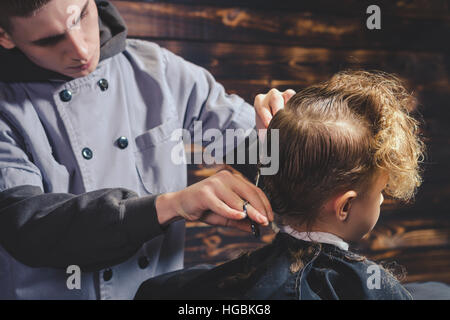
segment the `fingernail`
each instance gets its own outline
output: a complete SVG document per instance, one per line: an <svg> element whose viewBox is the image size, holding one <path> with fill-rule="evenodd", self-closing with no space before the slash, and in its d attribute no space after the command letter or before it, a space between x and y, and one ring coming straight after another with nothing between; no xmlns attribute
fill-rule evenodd
<svg viewBox="0 0 450 320"><path fill-rule="evenodd" d="M267 218L263 216L260 218L260 222L265 226L267 226L269 223Z"/></svg>

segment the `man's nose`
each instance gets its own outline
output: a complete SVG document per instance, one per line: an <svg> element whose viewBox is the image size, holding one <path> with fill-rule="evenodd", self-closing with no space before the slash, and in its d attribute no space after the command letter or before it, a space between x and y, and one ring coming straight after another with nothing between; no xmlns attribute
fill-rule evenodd
<svg viewBox="0 0 450 320"><path fill-rule="evenodd" d="M89 58L89 54L88 45L84 38L84 36L81 30L71 30L68 34L68 39L69 43L68 50L69 50L68 55L74 60L87 61Z"/></svg>

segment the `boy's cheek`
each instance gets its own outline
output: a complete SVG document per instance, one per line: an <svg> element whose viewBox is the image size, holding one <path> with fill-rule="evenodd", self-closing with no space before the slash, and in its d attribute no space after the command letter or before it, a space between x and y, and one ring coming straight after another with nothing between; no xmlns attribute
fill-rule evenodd
<svg viewBox="0 0 450 320"><path fill-rule="evenodd" d="M366 207L365 210L360 210L352 213L357 215L350 221L347 227L347 232L351 241L358 241L369 234L375 226L378 220L380 211L379 210L379 205L374 207Z"/></svg>

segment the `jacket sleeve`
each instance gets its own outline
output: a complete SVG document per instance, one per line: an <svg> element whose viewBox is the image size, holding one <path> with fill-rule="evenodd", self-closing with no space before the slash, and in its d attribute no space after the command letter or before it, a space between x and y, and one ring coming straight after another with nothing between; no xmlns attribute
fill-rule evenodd
<svg viewBox="0 0 450 320"><path fill-rule="evenodd" d="M135 253L143 243L163 233L157 219L155 204L156 196L139 197L135 192L119 188L98 190L78 195L66 193L44 193L41 174L38 168L32 163L18 134L0 118L0 245L17 260L31 267L46 267L65 268L72 264L76 264L86 271L98 270L125 261Z"/></svg>
<svg viewBox="0 0 450 320"><path fill-rule="evenodd" d="M162 52L166 60L166 76L177 105L179 109L178 114L184 115L183 127L191 132L192 143L205 146L211 150L215 148L214 156L216 163L227 163L242 173L253 183L256 175L257 147L257 140L254 108L240 97L234 94L227 94L223 86L217 82L211 73L205 69L191 63L163 48ZM217 136L221 136L217 142L215 137L209 141L199 141L195 140L198 136L202 137L206 130L216 130ZM231 133L236 134L236 138L227 139L227 129L235 129ZM196 121L201 123L202 132L197 132ZM222 154L215 154L217 150L222 150Z"/></svg>
<svg viewBox="0 0 450 320"><path fill-rule="evenodd" d="M220 145L224 147L221 157L215 156L216 160L222 160L223 156L238 146L245 138L250 136L251 130L255 129L255 112L254 108L240 97L234 94L227 94L223 86L217 82L210 72L203 68L191 63L163 48L162 51L165 61L165 77L172 93L178 110L178 114L183 115L183 127L188 130L194 138L201 137L209 128L212 135L216 136L215 131L221 135ZM232 138L227 140L226 129L235 129L229 132L237 133L239 130L241 135L239 139ZM208 146L212 141L217 142L214 138L207 137L202 143L203 146ZM203 132L198 132L198 127L194 125L200 120ZM256 130L251 135L252 143L256 138ZM192 142L199 144L197 140Z"/></svg>

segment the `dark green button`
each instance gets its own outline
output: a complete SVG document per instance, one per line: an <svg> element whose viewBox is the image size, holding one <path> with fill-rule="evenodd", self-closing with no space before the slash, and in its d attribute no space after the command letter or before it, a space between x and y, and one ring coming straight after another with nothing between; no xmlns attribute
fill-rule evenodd
<svg viewBox="0 0 450 320"><path fill-rule="evenodd" d="M98 81L98 86L100 87L101 91L105 91L108 90L109 86L109 84L107 80L106 79L102 79Z"/></svg>
<svg viewBox="0 0 450 320"><path fill-rule="evenodd" d="M104 281L108 281L112 279L113 274L112 270L108 268L109 269L106 269L103 273L103 277Z"/></svg>
<svg viewBox="0 0 450 320"><path fill-rule="evenodd" d="M124 149L127 148L129 143L128 144L128 139L125 137L124 136L120 137L117 141L118 145L120 149Z"/></svg>
<svg viewBox="0 0 450 320"><path fill-rule="evenodd" d="M72 92L69 90L65 90L61 91L59 95L60 95L60 99L64 102L69 102L72 98Z"/></svg>
<svg viewBox="0 0 450 320"><path fill-rule="evenodd" d="M89 160L93 158L93 154L92 150L88 148L84 148L82 151L82 154L85 159Z"/></svg>
<svg viewBox="0 0 450 320"><path fill-rule="evenodd" d="M143 256L138 259L138 264L141 269L144 269L148 267L149 263L149 261L147 257Z"/></svg>

